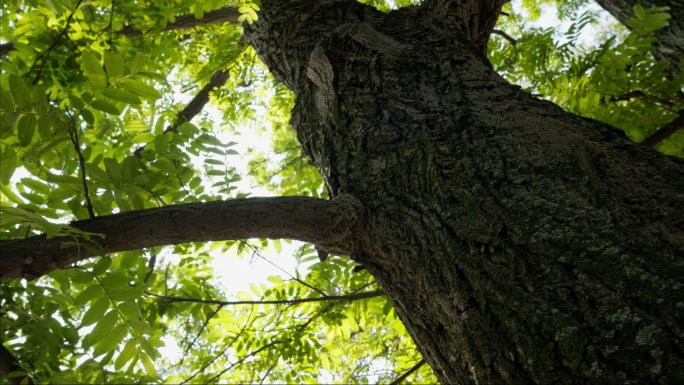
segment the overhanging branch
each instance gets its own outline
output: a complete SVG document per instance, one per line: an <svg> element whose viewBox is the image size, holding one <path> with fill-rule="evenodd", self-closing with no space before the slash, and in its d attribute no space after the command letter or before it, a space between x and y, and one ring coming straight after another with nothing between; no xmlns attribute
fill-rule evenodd
<svg viewBox="0 0 684 385"><path fill-rule="evenodd" d="M163 31L168 31L193 28L199 26L220 23L238 23L238 18L240 15L238 9L234 7L226 7L205 13L201 19L197 19L193 14L187 14L175 17L175 21L166 25ZM142 31L133 26L128 25L120 32L124 35L131 37L144 35Z"/></svg>
<svg viewBox="0 0 684 385"><path fill-rule="evenodd" d="M196 242L245 239L249 238L292 239L313 243L334 253L347 254L353 251L352 241L361 205L351 196L341 196L333 200L327 200L303 197L252 198L224 201L182 204L152 209L133 211L74 222L72 226L81 230L104 235L104 239L94 237L102 254L166 245ZM93 247L84 247L86 240L76 241L68 237L57 237L49 239L41 235L19 240L0 241L0 278L34 278L48 273L56 268L65 267L77 261L99 254Z"/></svg>

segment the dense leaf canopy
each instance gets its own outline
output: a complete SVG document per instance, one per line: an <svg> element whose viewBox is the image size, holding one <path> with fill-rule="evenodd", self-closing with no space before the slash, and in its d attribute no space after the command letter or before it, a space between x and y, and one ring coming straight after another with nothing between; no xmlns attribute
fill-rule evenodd
<svg viewBox="0 0 684 385"><path fill-rule="evenodd" d="M97 256L99 235L68 226L70 221L173 204L225 200L261 194L328 197L320 176L302 155L288 118L294 97L271 77L251 47L242 40L242 27L258 18L259 2L170 0L162 2L79 0L6 0L1 7L0 170L1 240L19 239L38 234L65 235ZM122 383L145 382L196 383L279 382L300 383L432 382L436 380L372 276L348 258L333 256L322 262L311 245L255 239L160 247L91 258L34 280L6 281L0 284L1 365L13 381L68 383ZM625 131L629 137L677 156L684 156L684 135L681 131L682 79L667 62L654 59L654 32L668 26L668 8L635 8L627 26L621 25L595 4L580 0L523 0L507 4L489 43L489 57L494 68L511 82L578 115L604 121ZM282 274L238 292L215 274L216 257L225 264L252 259L283 266ZM384 11L420 3L408 0L366 2ZM663 136L657 133L673 122L680 124ZM542 23L555 15L560 19L551 28ZM254 137L268 138L269 146L256 145Z"/></svg>

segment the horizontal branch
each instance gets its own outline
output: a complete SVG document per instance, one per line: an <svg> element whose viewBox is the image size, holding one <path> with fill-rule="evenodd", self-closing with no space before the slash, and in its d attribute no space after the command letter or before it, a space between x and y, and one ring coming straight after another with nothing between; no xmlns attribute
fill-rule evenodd
<svg viewBox="0 0 684 385"><path fill-rule="evenodd" d="M69 237L57 237L48 239L43 235L30 237L25 239L0 241L0 278L33 278L46 274L54 269L68 266L76 261L96 255L159 246L185 243L255 238L292 239L313 243L338 254L349 254L352 250L351 242L361 205L347 194L332 200L302 197L249 198L235 200L185 204L123 213L74 222L72 226L81 230L104 235L104 239L93 237L97 247L84 247L86 240L76 241ZM101 253L95 251L99 246Z"/></svg>
<svg viewBox="0 0 684 385"><path fill-rule="evenodd" d="M193 14L186 14L175 17L175 21L167 24L163 31L168 31L193 28L199 26L220 23L237 23L240 15L238 9L234 7L226 7L205 13L201 19L197 19ZM124 35L131 37L143 35L144 32L138 29L134 26L125 26L121 33Z"/></svg>
<svg viewBox="0 0 684 385"><path fill-rule="evenodd" d="M237 8L233 7L226 7L205 13L201 19L195 18L194 14L186 14L176 17L174 22L168 24L161 32L165 32L175 30L194 28L194 27L219 23L238 23L239 12ZM127 25L118 33L130 37L136 37L141 36L148 32L142 31L133 25ZM11 43L0 43L0 58L6 55L16 47Z"/></svg>
<svg viewBox="0 0 684 385"><path fill-rule="evenodd" d="M332 296L328 295L322 297L310 298L302 298L281 300L239 301L208 300L195 298L182 297L159 295L151 293L147 294L157 298L171 302L186 302L218 305L225 306L250 305L294 305L303 303L337 301L348 301L373 298L385 295L380 289L376 291L357 293L346 295L336 295Z"/></svg>

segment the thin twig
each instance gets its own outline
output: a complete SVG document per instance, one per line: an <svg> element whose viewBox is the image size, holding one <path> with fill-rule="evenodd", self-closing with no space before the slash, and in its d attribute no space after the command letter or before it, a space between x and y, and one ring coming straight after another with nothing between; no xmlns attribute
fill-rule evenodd
<svg viewBox="0 0 684 385"><path fill-rule="evenodd" d="M187 356L190 350L194 345L201 334L206 328L211 319L222 309L224 305L219 305L212 313L207 316L200 329L196 334L194 339L190 342L184 351L178 365L181 365Z"/></svg>
<svg viewBox="0 0 684 385"><path fill-rule="evenodd" d="M503 31L498 29L494 29L493 31L492 29L492 33L501 36L508 41L511 45L515 46L517 44L517 40L510 36L510 35Z"/></svg>
<svg viewBox="0 0 684 385"><path fill-rule="evenodd" d="M66 23L62 31L47 49L37 57L33 64L29 70L26 75L27 77L33 70L40 60L40 65L33 81L34 86L38 82L48 55L52 52L63 39L67 35L70 25L72 19L79 7L83 0L79 0L72 11L67 18Z"/></svg>
<svg viewBox="0 0 684 385"><path fill-rule="evenodd" d="M67 112L71 121L71 128L69 132L71 140L73 144L78 156L81 175L82 182L84 190L86 205L90 218L94 220L95 215L89 193L86 176L86 171L85 160L80 148L76 124L74 119L70 112Z"/></svg>
<svg viewBox="0 0 684 385"><path fill-rule="evenodd" d="M424 359L422 359L411 368L396 379L391 383L388 385L397 385L401 383L403 381L409 376L421 367L426 363Z"/></svg>
<svg viewBox="0 0 684 385"><path fill-rule="evenodd" d="M244 241L240 241L240 243L246 246L252 250L254 255L256 255L285 274L293 280L303 285L320 294L324 297L328 296L321 290L303 280L300 279L294 276L284 269L271 261L262 255L260 250L256 248L248 243Z"/></svg>

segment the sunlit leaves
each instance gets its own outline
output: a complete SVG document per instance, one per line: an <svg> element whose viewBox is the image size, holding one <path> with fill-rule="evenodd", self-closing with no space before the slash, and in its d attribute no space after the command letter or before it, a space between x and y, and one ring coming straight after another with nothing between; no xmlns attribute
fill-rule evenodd
<svg viewBox="0 0 684 385"><path fill-rule="evenodd" d="M238 18L238 22L245 22L245 21L249 24L251 24L258 19L257 12L260 8L257 4L253 3L249 3L249 4L241 6L238 9L240 15Z"/></svg>
<svg viewBox="0 0 684 385"><path fill-rule="evenodd" d="M105 72L98 58L91 52L87 51L82 54L81 59L82 68L87 76L91 83L94 88L101 91L105 89L107 85L107 77Z"/></svg>

